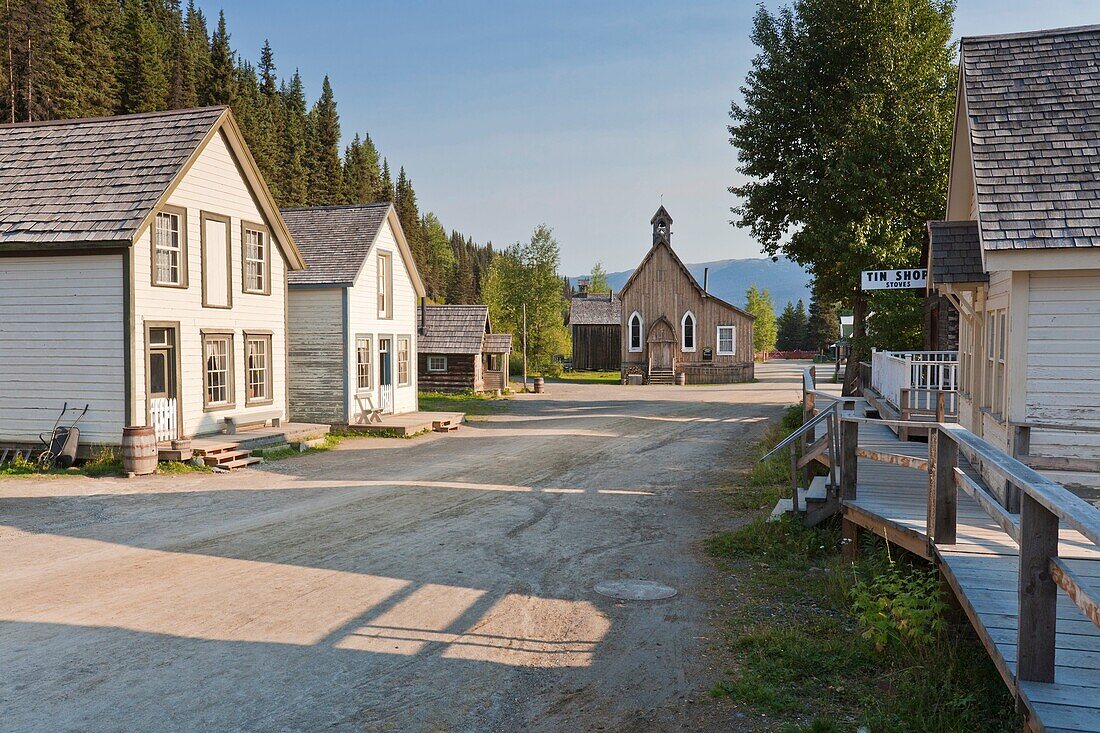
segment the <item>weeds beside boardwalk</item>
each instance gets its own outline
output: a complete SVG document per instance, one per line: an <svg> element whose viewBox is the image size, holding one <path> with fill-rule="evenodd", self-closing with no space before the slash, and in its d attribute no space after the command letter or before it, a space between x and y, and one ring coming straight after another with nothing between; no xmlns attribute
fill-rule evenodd
<svg viewBox="0 0 1100 733"><path fill-rule="evenodd" d="M835 520L810 529L794 518L768 523L767 514L789 481L789 465L783 456L767 464L757 464L728 495L732 511L756 516L742 528L712 537L707 548L725 575L726 599L722 640L734 662L711 690L711 696L729 700L748 716L788 733L838 733L862 727L871 733L996 733L1020 730L1010 694L963 616L948 611L948 599L932 566L868 536L861 537L861 558L853 565L840 561L840 529ZM799 425L800 407L795 407L768 434L756 454L761 455Z"/></svg>
<svg viewBox="0 0 1100 733"><path fill-rule="evenodd" d="M621 372L617 371L573 371L571 372L566 372L556 378L556 381L578 384L620 384L622 380Z"/></svg>
<svg viewBox="0 0 1100 733"><path fill-rule="evenodd" d="M419 410L423 412L460 412L470 415L480 415L495 414L503 410L507 403L507 397L496 397L490 394L469 392L459 393L421 392L419 396Z"/></svg>

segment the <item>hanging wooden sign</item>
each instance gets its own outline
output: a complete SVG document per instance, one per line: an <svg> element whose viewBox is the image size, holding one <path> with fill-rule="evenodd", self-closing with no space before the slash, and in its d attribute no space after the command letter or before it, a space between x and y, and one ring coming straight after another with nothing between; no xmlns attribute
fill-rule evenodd
<svg viewBox="0 0 1100 733"><path fill-rule="evenodd" d="M862 290L926 289L927 285L927 268L912 268L910 269L884 270L870 270L862 272Z"/></svg>

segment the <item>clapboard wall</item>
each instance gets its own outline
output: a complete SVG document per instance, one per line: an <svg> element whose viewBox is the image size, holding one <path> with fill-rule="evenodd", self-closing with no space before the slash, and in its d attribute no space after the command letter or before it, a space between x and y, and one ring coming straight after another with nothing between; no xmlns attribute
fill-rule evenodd
<svg viewBox="0 0 1100 733"><path fill-rule="evenodd" d="M326 288L322 289L294 289L290 291L288 314L289 340L289 383L291 420L328 423L346 423L344 378L345 342L343 313L343 288Z"/></svg>
<svg viewBox="0 0 1100 733"><path fill-rule="evenodd" d="M480 354L439 354L447 359L447 370L442 372L428 371L427 364L428 357L434 355L421 353L417 355L420 389L426 391L456 393L472 391L482 391L484 387L482 375Z"/></svg>
<svg viewBox="0 0 1100 733"><path fill-rule="evenodd" d="M622 326L618 324L584 324L572 326L572 366L574 370L616 371L621 368L621 338Z"/></svg>

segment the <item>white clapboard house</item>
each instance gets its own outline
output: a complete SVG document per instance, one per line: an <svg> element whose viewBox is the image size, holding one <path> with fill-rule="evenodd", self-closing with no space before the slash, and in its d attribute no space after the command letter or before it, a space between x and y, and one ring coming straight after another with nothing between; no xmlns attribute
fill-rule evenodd
<svg viewBox="0 0 1100 733"><path fill-rule="evenodd" d="M233 431L247 423L277 423L287 417L286 360L286 276L305 266L228 108L218 107L116 117L0 126L0 442L26 443L51 426L63 403L90 407L81 425L83 443L119 445L124 425L155 425L160 440Z"/></svg>
<svg viewBox="0 0 1100 733"><path fill-rule="evenodd" d="M413 413L418 408L417 337L418 302L426 294L410 249L392 204L380 204L284 209L282 213L309 267L290 274L289 333L291 410L294 419L333 424L364 423L375 410L385 414Z"/></svg>
<svg viewBox="0 0 1100 733"><path fill-rule="evenodd" d="M960 423L1003 450L1050 459L1032 464L1042 468L1070 467L1081 458L1100 458L1100 93L1100 26L963 39L946 221L929 222L930 281L935 290L949 297L959 312Z"/></svg>

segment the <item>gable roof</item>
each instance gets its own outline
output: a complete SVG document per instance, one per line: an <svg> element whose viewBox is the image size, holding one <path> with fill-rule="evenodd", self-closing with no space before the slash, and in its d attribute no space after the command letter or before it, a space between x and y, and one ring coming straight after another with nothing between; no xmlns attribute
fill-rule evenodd
<svg viewBox="0 0 1100 733"><path fill-rule="evenodd" d="M494 353L501 354L511 351L513 338L512 334L485 333L483 339L482 351L486 353Z"/></svg>
<svg viewBox="0 0 1100 733"><path fill-rule="evenodd" d="M963 38L961 43L960 90L966 110L982 245L989 250L1058 247L1100 246L1100 178L1096 164L1100 143L1100 25L1017 34Z"/></svg>
<svg viewBox="0 0 1100 733"><path fill-rule="evenodd" d="M392 205L383 203L283 209L281 213L296 240L309 269L288 274L291 286L352 286L388 219L417 295L423 297L425 293L414 259Z"/></svg>
<svg viewBox="0 0 1100 733"><path fill-rule="evenodd" d="M989 278L984 269L977 222L961 222L929 221L926 227L926 247L930 257L928 264L931 284L978 282L986 282Z"/></svg>
<svg viewBox="0 0 1100 733"><path fill-rule="evenodd" d="M576 296L570 299L570 310L569 321L570 325L621 325L621 301L612 293L603 294L599 293L589 293L584 295Z"/></svg>
<svg viewBox="0 0 1100 733"><path fill-rule="evenodd" d="M711 300L722 306L734 311L747 318L756 320L752 314L717 297L705 291L665 239L654 242L654 243L627 281L619 291L618 296L620 300L633 284L639 274L653 257L659 247L663 247L667 249L673 261L685 275L691 285L702 298Z"/></svg>
<svg viewBox="0 0 1100 733"><path fill-rule="evenodd" d="M0 125L0 247L15 248L126 246L132 244L199 154L218 131L223 131L247 182L252 186L260 210L265 215L293 268L305 266L228 108L221 106L109 117Z"/></svg>
<svg viewBox="0 0 1100 733"><path fill-rule="evenodd" d="M476 354L481 352L485 334L491 332L487 305L424 305L424 332L418 337L417 347L419 352L426 353L455 354Z"/></svg>

